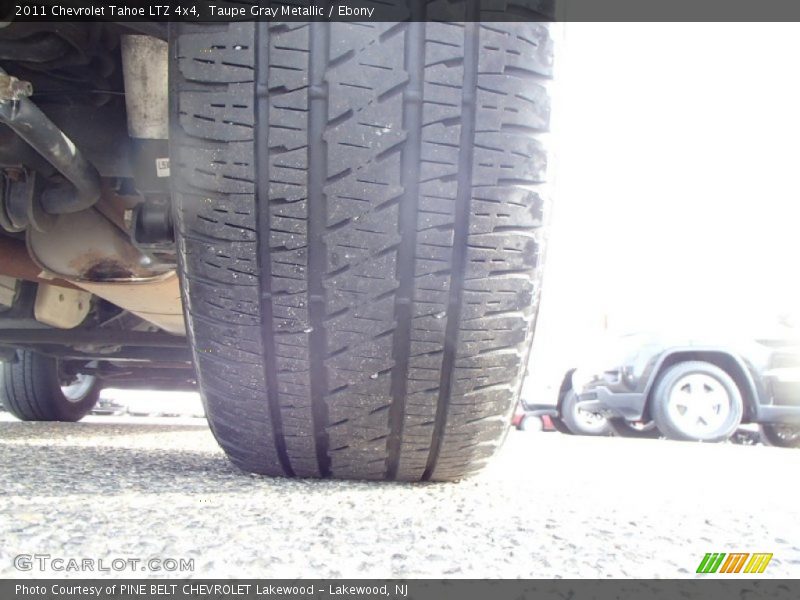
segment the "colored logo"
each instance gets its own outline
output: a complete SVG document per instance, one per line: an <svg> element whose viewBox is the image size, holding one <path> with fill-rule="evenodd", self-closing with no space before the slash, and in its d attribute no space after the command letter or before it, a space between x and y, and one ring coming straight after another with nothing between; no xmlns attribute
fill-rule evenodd
<svg viewBox="0 0 800 600"><path fill-rule="evenodd" d="M697 573L709 574L718 573L763 573L774 555L770 553L706 553L696 570Z"/></svg>

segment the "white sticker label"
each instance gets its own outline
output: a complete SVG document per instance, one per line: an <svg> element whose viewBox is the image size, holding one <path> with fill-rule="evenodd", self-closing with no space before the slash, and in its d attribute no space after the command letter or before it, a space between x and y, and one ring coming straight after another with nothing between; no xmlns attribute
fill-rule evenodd
<svg viewBox="0 0 800 600"><path fill-rule="evenodd" d="M170 158L157 158L155 161L157 177L162 178L170 176Z"/></svg>

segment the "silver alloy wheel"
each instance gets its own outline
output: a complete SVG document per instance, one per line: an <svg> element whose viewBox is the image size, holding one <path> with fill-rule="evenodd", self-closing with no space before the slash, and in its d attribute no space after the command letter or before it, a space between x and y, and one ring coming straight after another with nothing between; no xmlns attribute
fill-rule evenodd
<svg viewBox="0 0 800 600"><path fill-rule="evenodd" d="M587 411L580 408L580 404L579 402L575 404L574 417L578 423L588 430L593 431L602 429L606 423L606 418L599 414Z"/></svg>
<svg viewBox="0 0 800 600"><path fill-rule="evenodd" d="M667 412L674 426L687 436L698 440L711 438L724 427L731 415L732 403L730 395L720 381L709 375L702 373L689 373L680 378L670 389L667 401Z"/></svg>
<svg viewBox="0 0 800 600"><path fill-rule="evenodd" d="M77 374L72 381L68 384L60 386L62 393L69 402L77 403L84 399L92 389L96 381L96 377L92 375L81 374Z"/></svg>

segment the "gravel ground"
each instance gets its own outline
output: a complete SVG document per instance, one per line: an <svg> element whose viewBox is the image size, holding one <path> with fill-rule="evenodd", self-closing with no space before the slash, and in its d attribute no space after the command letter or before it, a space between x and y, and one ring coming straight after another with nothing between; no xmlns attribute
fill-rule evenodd
<svg viewBox="0 0 800 600"><path fill-rule="evenodd" d="M20 423L0 416L0 540L0 577L64 576L54 571L21 572L13 566L18 554L49 554L53 557L102 559L107 566L114 558L194 558L194 572L180 572L181 576L214 577L691 577L705 552L774 552L764 577L800 577L800 510L795 485L800 468L800 451L757 446L701 445L662 441L572 437L554 433L512 432L500 455L482 475L456 484L404 484L270 479L242 474L228 463L201 420L91 417L79 424ZM124 571L108 574L129 577L154 574Z"/></svg>

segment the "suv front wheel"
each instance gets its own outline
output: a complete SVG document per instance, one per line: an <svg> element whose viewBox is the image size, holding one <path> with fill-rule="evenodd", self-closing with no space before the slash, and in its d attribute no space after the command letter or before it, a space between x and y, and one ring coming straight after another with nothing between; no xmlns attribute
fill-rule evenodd
<svg viewBox="0 0 800 600"><path fill-rule="evenodd" d="M668 439L713 442L727 440L740 424L743 412L743 400L739 389L734 380L722 369L710 363L702 361L686 361L671 366L660 376L653 395L651 411L657 427Z"/></svg>

